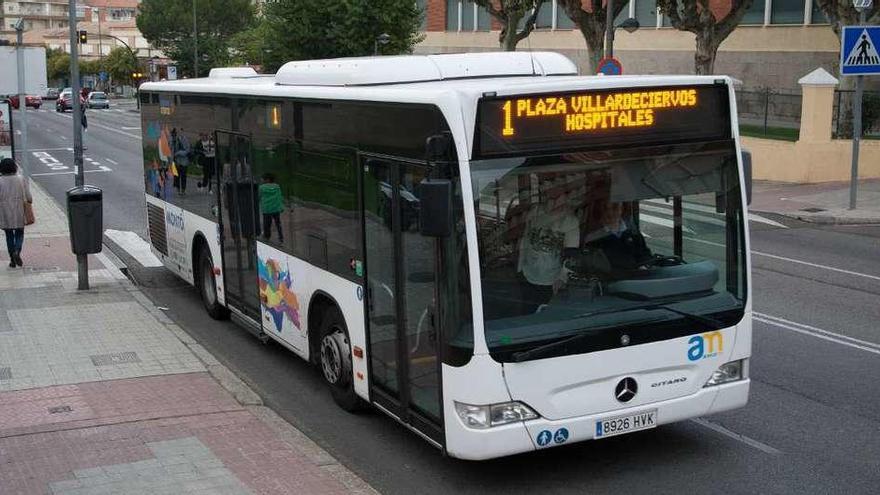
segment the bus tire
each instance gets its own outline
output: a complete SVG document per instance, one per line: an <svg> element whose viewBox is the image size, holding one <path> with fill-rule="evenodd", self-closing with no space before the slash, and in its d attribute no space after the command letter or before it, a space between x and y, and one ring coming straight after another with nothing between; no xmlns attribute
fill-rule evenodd
<svg viewBox="0 0 880 495"><path fill-rule="evenodd" d="M199 252L199 257L197 265L198 269L195 278L197 287L204 306L209 316L216 320L224 320L229 318L230 314L229 309L219 303L213 261L209 250L207 246L203 244Z"/></svg>
<svg viewBox="0 0 880 495"><path fill-rule="evenodd" d="M336 308L329 308L321 322L318 364L323 376L329 387L334 401L343 409L350 412L356 411L362 408L363 402L353 389L352 376L352 357L350 342L343 317Z"/></svg>

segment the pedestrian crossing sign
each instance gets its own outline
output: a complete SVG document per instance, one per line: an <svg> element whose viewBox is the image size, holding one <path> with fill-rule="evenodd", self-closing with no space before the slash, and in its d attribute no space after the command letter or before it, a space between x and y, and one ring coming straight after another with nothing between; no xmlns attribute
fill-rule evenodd
<svg viewBox="0 0 880 495"><path fill-rule="evenodd" d="M880 53L878 53L878 42L880 42L880 26L845 26L842 31L841 48L841 57L840 66L842 75L880 75Z"/></svg>

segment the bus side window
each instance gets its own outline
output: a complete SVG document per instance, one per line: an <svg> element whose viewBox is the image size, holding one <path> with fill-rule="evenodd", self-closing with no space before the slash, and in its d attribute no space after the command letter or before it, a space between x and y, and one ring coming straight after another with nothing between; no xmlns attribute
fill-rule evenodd
<svg viewBox="0 0 880 495"><path fill-rule="evenodd" d="M306 144L294 146L292 153L293 178L289 195L295 212L294 243L296 255L315 265L347 278L356 277L351 261L360 258L361 233L355 160L355 153L343 148Z"/></svg>

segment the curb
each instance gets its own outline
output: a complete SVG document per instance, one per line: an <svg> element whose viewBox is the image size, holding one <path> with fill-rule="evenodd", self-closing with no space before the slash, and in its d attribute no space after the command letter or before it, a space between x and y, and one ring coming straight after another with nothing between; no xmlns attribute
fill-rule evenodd
<svg viewBox="0 0 880 495"><path fill-rule="evenodd" d="M778 215L783 217L819 225L875 225L880 224L880 217L844 217L827 214L811 214L799 212L784 212L761 210L750 210L748 211L757 213Z"/></svg>

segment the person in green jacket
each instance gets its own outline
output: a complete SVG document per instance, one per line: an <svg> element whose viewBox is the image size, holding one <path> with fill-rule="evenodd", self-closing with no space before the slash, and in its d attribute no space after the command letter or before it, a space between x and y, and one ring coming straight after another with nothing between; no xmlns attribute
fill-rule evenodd
<svg viewBox="0 0 880 495"><path fill-rule="evenodd" d="M284 242L280 218L280 214L284 208L283 194L280 186L275 181L274 174L267 173L262 176L262 183L259 187L260 208L263 220L263 234L266 241L270 240L272 223L274 222L276 227L279 244Z"/></svg>

